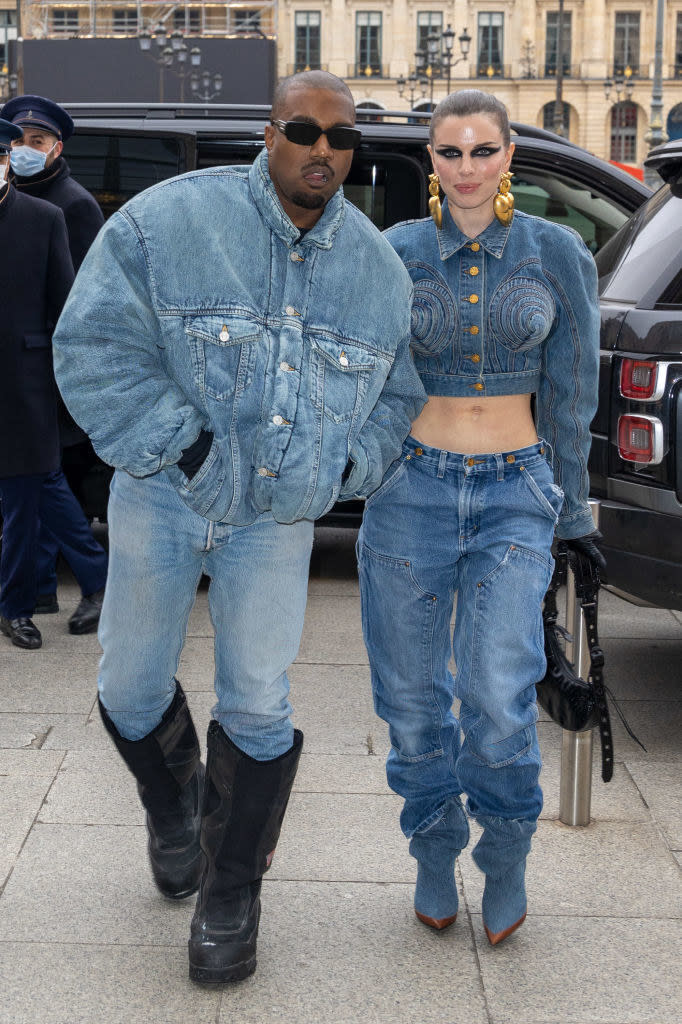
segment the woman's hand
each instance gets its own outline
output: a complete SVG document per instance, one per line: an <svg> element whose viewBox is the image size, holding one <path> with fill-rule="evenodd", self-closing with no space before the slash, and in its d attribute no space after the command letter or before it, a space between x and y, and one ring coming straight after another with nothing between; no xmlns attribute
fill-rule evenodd
<svg viewBox="0 0 682 1024"><path fill-rule="evenodd" d="M597 529L589 534L582 537L570 539L564 541L569 552L569 559L571 554L583 557L587 559L592 567L598 571L601 578L605 580L606 568L606 560L598 545L603 541L603 536Z"/></svg>

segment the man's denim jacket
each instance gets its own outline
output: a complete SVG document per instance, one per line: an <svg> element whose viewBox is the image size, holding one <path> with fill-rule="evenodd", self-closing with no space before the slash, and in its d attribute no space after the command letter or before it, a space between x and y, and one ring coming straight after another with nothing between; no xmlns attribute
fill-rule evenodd
<svg viewBox="0 0 682 1024"><path fill-rule="evenodd" d="M475 239L467 238L455 225L444 202L442 228L437 230L431 218L400 223L384 233L408 268L413 284L412 341L415 363L428 395L466 397L536 393L537 432L553 447L555 480L565 493L556 535L568 539L588 534L595 528L587 500L589 491L587 461L590 445L590 424L597 407L599 360L599 314L596 265L587 247L574 230L517 211L507 228L495 220Z"/></svg>
<svg viewBox="0 0 682 1024"><path fill-rule="evenodd" d="M190 173L159 184L133 199L107 222L85 259L54 335L56 378L70 411L105 461L140 478L164 470L188 505L210 520L247 525L268 509L280 523L320 517L340 498L364 497L377 487L426 397L409 352L411 283L402 263L371 222L337 192L328 203L318 223L302 237L283 210L270 179L265 149L251 167L220 167ZM214 433L213 444L196 474L189 480L176 463L204 428Z"/></svg>

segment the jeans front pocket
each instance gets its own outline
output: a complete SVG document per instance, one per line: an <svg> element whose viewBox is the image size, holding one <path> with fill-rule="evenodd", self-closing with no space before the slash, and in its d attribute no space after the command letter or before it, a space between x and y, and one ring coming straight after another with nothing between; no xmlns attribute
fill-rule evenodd
<svg viewBox="0 0 682 1024"><path fill-rule="evenodd" d="M531 468L527 466L520 470L523 479L535 501L545 515L549 517L556 525L564 500L564 492L554 481L551 469L547 463L543 461L536 466L534 464Z"/></svg>

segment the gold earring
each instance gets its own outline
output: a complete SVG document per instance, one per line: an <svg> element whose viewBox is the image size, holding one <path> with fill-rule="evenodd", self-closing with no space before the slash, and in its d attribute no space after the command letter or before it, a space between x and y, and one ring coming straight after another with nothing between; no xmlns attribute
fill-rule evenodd
<svg viewBox="0 0 682 1024"><path fill-rule="evenodd" d="M431 197L429 200L429 212L435 223L437 228L440 229L442 225L442 209L440 199L440 183L438 173L433 173L429 175L429 192Z"/></svg>
<svg viewBox="0 0 682 1024"><path fill-rule="evenodd" d="M498 192L494 198L493 207L495 216L503 226L509 226L512 221L514 213L514 198L510 190L512 173L503 171L498 189Z"/></svg>

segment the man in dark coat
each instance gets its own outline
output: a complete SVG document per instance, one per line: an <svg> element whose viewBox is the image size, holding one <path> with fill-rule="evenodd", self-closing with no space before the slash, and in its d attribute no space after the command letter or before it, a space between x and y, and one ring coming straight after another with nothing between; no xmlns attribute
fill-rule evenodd
<svg viewBox="0 0 682 1024"><path fill-rule="evenodd" d="M29 649L40 647L43 639L31 619L37 591L37 560L39 523L47 493L42 484L60 468L60 450L57 411L57 393L52 364L51 334L74 279L63 212L50 203L17 193L7 181L11 140L21 137L21 128L0 119L0 272L7 283L0 321L0 500L3 518L2 550L0 556L0 629L17 646Z"/></svg>
<svg viewBox="0 0 682 1024"><path fill-rule="evenodd" d="M0 116L23 129L23 137L12 143L10 180L17 191L49 201L61 209L65 218L73 267L77 272L86 253L104 221L99 205L89 192L71 177L70 169L62 154L64 143L72 136L74 125L68 112L51 100L33 94L12 98L0 111ZM60 550L74 572L82 592L80 604L69 620L69 630L73 633L87 633L97 629L102 602L107 560L105 551L97 542L81 509L74 501L66 477L61 473L48 481L55 498L49 505L53 510L58 500L62 529L67 535L64 543L59 545L49 511L41 524L39 544L37 613L58 612L56 561ZM62 456L68 472L76 470L75 480L81 465L90 465L94 456L88 437L75 423L58 395L58 410Z"/></svg>

